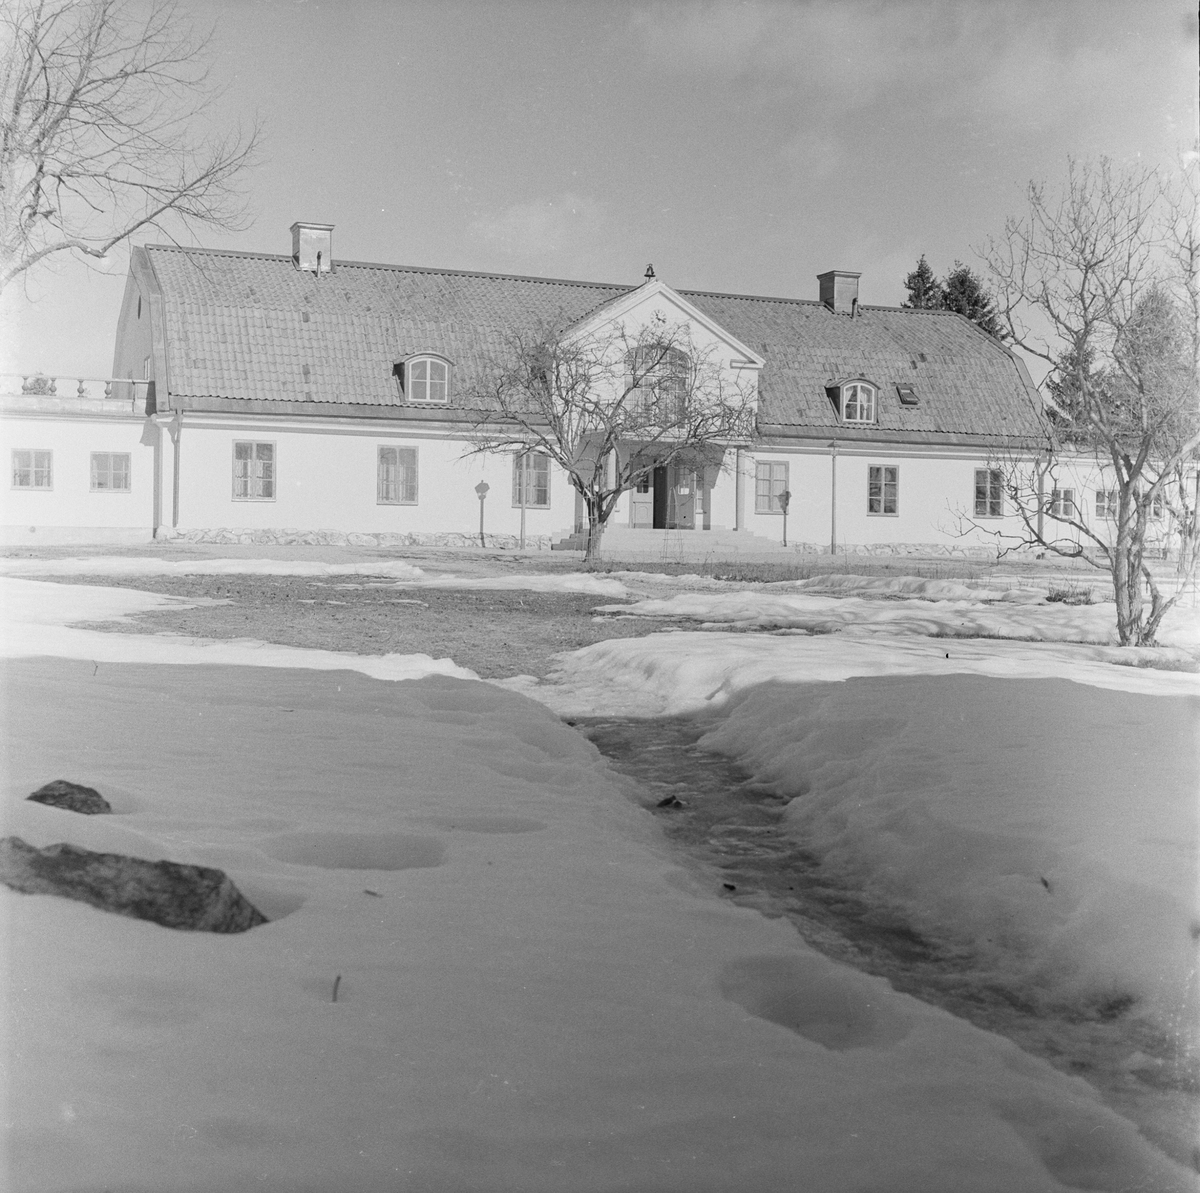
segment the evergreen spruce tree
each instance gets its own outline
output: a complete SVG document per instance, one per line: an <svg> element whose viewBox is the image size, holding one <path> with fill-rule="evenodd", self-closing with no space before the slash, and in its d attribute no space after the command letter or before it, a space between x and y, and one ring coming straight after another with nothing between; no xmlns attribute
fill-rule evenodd
<svg viewBox="0 0 1200 1193"><path fill-rule="evenodd" d="M998 340L1003 341L1007 335L1001 324L992 295L986 289L981 279L967 266L956 260L954 268L947 276L941 287L943 296L942 307L960 313Z"/></svg>
<svg viewBox="0 0 1200 1193"><path fill-rule="evenodd" d="M902 304L905 308L916 309L941 309L945 303L945 295L943 285L935 276L923 253L914 271L908 274L905 280L905 286L909 294L909 299Z"/></svg>

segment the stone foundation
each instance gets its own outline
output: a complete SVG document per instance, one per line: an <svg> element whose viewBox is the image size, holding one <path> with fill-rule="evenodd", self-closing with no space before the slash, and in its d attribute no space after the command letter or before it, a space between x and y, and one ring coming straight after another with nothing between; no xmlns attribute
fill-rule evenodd
<svg viewBox="0 0 1200 1193"><path fill-rule="evenodd" d="M156 537L159 541L168 541L225 545L288 545L377 547L382 548L427 547L479 548L479 535L454 532L420 533L389 533L347 532L327 530L217 528L175 531L160 527ZM485 537L486 550L519 550L519 536L487 533ZM552 539L549 535L525 535L526 551L549 551Z"/></svg>

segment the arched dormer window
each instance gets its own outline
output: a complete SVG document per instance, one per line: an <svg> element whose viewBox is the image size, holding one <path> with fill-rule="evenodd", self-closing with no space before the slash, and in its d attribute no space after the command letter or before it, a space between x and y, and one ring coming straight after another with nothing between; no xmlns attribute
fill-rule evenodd
<svg viewBox="0 0 1200 1193"><path fill-rule="evenodd" d="M653 343L642 345L626 354L625 365L625 389L629 396L627 401L631 409L645 413L657 411L670 421L683 417L683 411L690 388L692 365L688 353L669 345Z"/></svg>
<svg viewBox="0 0 1200 1193"><path fill-rule="evenodd" d="M450 360L437 354L423 353L404 358L394 363L393 372L398 379L405 402L446 404L450 395Z"/></svg>
<svg viewBox="0 0 1200 1193"><path fill-rule="evenodd" d="M849 424L871 424L876 423L878 386L863 377L852 377L845 380L830 380L826 382L826 391L841 422Z"/></svg>
<svg viewBox="0 0 1200 1193"><path fill-rule="evenodd" d="M876 418L876 390L874 386L862 381L857 381L844 384L841 388L841 411L843 421L849 423L874 423Z"/></svg>

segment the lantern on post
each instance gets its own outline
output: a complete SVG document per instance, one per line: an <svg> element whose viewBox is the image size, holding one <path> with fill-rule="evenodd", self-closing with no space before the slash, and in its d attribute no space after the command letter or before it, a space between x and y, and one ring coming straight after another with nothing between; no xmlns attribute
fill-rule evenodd
<svg viewBox="0 0 1200 1193"><path fill-rule="evenodd" d="M479 535L481 548L485 548L484 527L484 505L485 499L490 487L486 481L481 481L475 487L475 491L479 499L480 507L480 518Z"/></svg>
<svg viewBox="0 0 1200 1193"><path fill-rule="evenodd" d="M787 518L791 495L789 490L785 490L780 493L778 498L780 507L783 514L783 537L782 546L787 547Z"/></svg>

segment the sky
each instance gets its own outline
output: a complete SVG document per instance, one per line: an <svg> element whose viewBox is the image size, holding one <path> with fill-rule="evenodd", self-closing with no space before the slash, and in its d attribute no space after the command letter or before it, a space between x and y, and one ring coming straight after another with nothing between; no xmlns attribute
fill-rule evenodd
<svg viewBox="0 0 1200 1193"><path fill-rule="evenodd" d="M905 276L923 252L939 275L961 260L980 270L979 251L1022 206L1031 180L1059 186L1071 156L1168 167L1197 137L1197 18L1191 0L960 0L845 0L652 3L484 2L385 3L380 0L181 0L181 13L214 32L214 78L225 90L209 117L215 132L262 122L262 160L244 177L249 227L235 234L201 229L194 240L209 247L290 253L290 225L297 219L333 223L333 258L638 284L648 264L672 287L815 299L817 273L833 268L860 271L863 303L899 304ZM0 296L0 372L108 376L129 253L117 249L99 270L65 258Z"/></svg>

